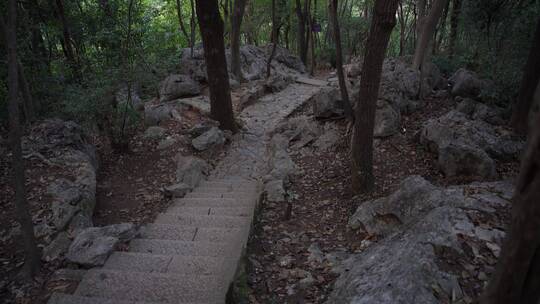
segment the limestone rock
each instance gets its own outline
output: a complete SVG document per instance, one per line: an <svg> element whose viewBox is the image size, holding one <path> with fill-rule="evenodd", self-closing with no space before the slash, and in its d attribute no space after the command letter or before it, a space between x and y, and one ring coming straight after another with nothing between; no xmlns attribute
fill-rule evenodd
<svg viewBox="0 0 540 304"><path fill-rule="evenodd" d="M273 180L266 182L264 190L266 194L266 197L267 201L272 202L281 202L285 201L285 194L286 194L283 180Z"/></svg>
<svg viewBox="0 0 540 304"><path fill-rule="evenodd" d="M465 98L457 105L456 110L466 114L468 118L476 120L481 120L494 125L503 125L505 122L503 118L503 109L494 106L490 106L486 104L479 102L469 98Z"/></svg>
<svg viewBox="0 0 540 304"><path fill-rule="evenodd" d="M377 102L377 107L375 115L374 132L374 137L387 137L395 134L399 132L401 117L400 113L393 108L389 103L382 101Z"/></svg>
<svg viewBox="0 0 540 304"><path fill-rule="evenodd" d="M225 135L220 129L216 127L212 127L207 131L192 140L192 145L195 149L199 151L203 151L212 148L216 146L223 145L226 141Z"/></svg>
<svg viewBox="0 0 540 304"><path fill-rule="evenodd" d="M102 266L108 257L113 251L118 243L122 241L128 241L135 237L137 233L136 227L130 222L102 227L97 227L89 228L81 232L74 240L69 248L67 256L69 261L87 267Z"/></svg>
<svg viewBox="0 0 540 304"><path fill-rule="evenodd" d="M328 125L329 127L325 126L323 134L321 135L314 141L313 146L318 149L322 151L325 151L330 150L335 147L335 146L339 141L341 136L336 128L332 127L329 123Z"/></svg>
<svg viewBox="0 0 540 304"><path fill-rule="evenodd" d="M184 183L178 183L173 185L164 188L165 196L171 198L182 198L194 188Z"/></svg>
<svg viewBox="0 0 540 304"><path fill-rule="evenodd" d="M160 104L156 105L145 105L145 125L150 126L154 126L158 125L163 122L172 118L173 118L173 113L174 107L169 104Z"/></svg>
<svg viewBox="0 0 540 304"><path fill-rule="evenodd" d="M192 96L200 94L200 85L188 76L180 74L174 74L168 76L160 85L159 92L160 102L164 102L176 99L178 98Z"/></svg>
<svg viewBox="0 0 540 304"><path fill-rule="evenodd" d="M288 182L290 176L296 173L297 169L296 165L287 152L288 142L287 138L280 134L277 134L272 137L271 141L268 146L269 152L268 151L269 159L268 163L269 171L269 178L266 180L282 180Z"/></svg>
<svg viewBox="0 0 540 304"><path fill-rule="evenodd" d="M344 109L340 97L339 91L335 88L330 88L330 87L322 90L316 95L312 99L313 113L316 118L328 118L334 116L342 116L344 113Z"/></svg>
<svg viewBox="0 0 540 304"><path fill-rule="evenodd" d="M42 254L42 261L48 262L56 260L62 257L67 251L71 244L71 240L66 232L60 232L53 241L44 248Z"/></svg>
<svg viewBox="0 0 540 304"><path fill-rule="evenodd" d="M151 139L159 139L165 136L166 130L166 129L156 126L151 126L146 129L144 134L144 138Z"/></svg>
<svg viewBox="0 0 540 304"><path fill-rule="evenodd" d="M176 177L176 181L179 183L183 183L193 188L197 187L201 181L203 181L208 174L209 174L210 168L209 164L205 161L199 158L192 156L183 156L179 153L176 157L177 164Z"/></svg>
<svg viewBox="0 0 540 304"><path fill-rule="evenodd" d="M477 74L471 71L461 68L455 72L453 76L449 80L452 87L451 92L452 96L470 97L474 98L479 96L482 91L483 90L488 87L488 82L479 78Z"/></svg>

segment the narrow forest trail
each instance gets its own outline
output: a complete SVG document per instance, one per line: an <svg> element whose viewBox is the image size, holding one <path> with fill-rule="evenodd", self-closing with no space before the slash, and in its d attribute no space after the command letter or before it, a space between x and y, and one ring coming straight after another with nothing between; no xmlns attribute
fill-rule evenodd
<svg viewBox="0 0 540 304"><path fill-rule="evenodd" d="M224 303L228 288L234 279L238 263L245 250L255 211L261 192L261 179L266 172L267 146L270 131L319 91L322 87L303 84L292 84L280 92L264 96L256 103L246 108L239 116L245 123L245 129L235 136L224 159L218 165L208 179L183 198L175 200L171 207L159 215L153 223L142 227L140 236L131 242L128 251L118 251L111 255L103 268L93 269L87 272L73 295L54 294L49 303L53 304L100 303Z"/></svg>

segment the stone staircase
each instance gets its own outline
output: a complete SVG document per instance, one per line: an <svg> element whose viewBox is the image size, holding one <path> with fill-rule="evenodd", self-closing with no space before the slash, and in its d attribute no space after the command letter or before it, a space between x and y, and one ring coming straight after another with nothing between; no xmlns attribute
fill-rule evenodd
<svg viewBox="0 0 540 304"><path fill-rule="evenodd" d="M141 227L139 238L131 240L128 251L117 251L110 256L103 268L99 268L88 270L73 295L54 293L48 304L108 304L177 303L182 304L225 303L227 291L234 279L239 262L247 243L254 212L260 196L260 186L257 182L239 177L228 176L221 179L203 182L192 192L181 199L176 199L166 212L159 214L154 223Z"/></svg>

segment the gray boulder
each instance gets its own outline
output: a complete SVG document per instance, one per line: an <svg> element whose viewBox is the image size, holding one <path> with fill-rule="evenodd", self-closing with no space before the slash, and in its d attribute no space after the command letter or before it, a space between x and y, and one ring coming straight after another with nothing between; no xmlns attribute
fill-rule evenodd
<svg viewBox="0 0 540 304"><path fill-rule="evenodd" d="M47 189L47 193L51 196L52 200L51 208L52 210L52 222L58 232L68 228L84 228L92 226L92 216L95 205L95 184L93 184L93 188L75 181L71 181L67 179L60 178L50 184Z"/></svg>
<svg viewBox="0 0 540 304"><path fill-rule="evenodd" d="M477 74L471 71L461 68L455 72L453 76L448 80L452 88L451 93L453 96L470 97L474 98L479 96L483 90L489 86L489 82L486 81L479 78Z"/></svg>
<svg viewBox="0 0 540 304"><path fill-rule="evenodd" d="M488 123L495 125L503 125L505 122L503 118L504 110L498 107L494 106L490 106L486 104L476 101L470 98L465 98L457 105L456 110L466 114L468 118L476 120L482 120Z"/></svg>
<svg viewBox="0 0 540 304"><path fill-rule="evenodd" d="M192 188L194 188L198 186L200 182L204 180L209 173L210 169L209 164L205 161L199 158L192 156L183 156L179 153L176 157L177 164L176 177L176 181L187 185Z"/></svg>
<svg viewBox="0 0 540 304"><path fill-rule="evenodd" d="M191 136L196 137L197 137L208 131L212 128L215 127L219 127L219 122L212 120L207 120L202 122L198 123L191 128L188 132Z"/></svg>
<svg viewBox="0 0 540 304"><path fill-rule="evenodd" d="M342 116L344 113L344 109L342 103L340 99L340 95L339 91L335 88L328 87L321 90L314 96L312 97L312 101L313 113L316 118L329 118L333 116Z"/></svg>
<svg viewBox="0 0 540 304"><path fill-rule="evenodd" d="M178 98L192 96L200 94L200 88L199 84L189 77L188 75L174 74L169 76L161 82L159 90L160 102L164 102L176 99Z"/></svg>
<svg viewBox="0 0 540 304"><path fill-rule="evenodd" d="M488 248L496 258L505 233L498 228L505 226L503 219L496 215L502 210L509 209L513 186L508 182L480 183L444 188L434 186L420 177L415 176L406 179L397 191L388 197L362 203L353 218L372 233L381 233L385 238L381 241L368 247L365 251L353 255L340 266L341 272L327 303L351 304L386 303L409 303L432 304L458 302L465 297L465 290L461 288L460 281L461 277L444 265L452 262L453 268L462 269L470 276L476 276L476 270L467 270L474 261L463 248L472 248L475 256L479 253L476 248ZM493 222L476 221L475 218L490 218Z"/></svg>
<svg viewBox="0 0 540 304"><path fill-rule="evenodd" d="M319 138L322 133L322 131L318 124L314 119L304 115L294 117L286 120L278 125L275 129L273 133L278 134L278 133L285 137L288 141L294 143L294 147L302 147L314 141Z"/></svg>
<svg viewBox="0 0 540 304"><path fill-rule="evenodd" d="M313 146L317 149L323 151L331 150L331 149L335 147L338 142L340 141L341 136L336 128L328 124L324 129L323 133L314 141Z"/></svg>
<svg viewBox="0 0 540 304"><path fill-rule="evenodd" d="M379 100L377 103L377 107L375 115L374 132L374 137L387 137L395 134L399 132L400 125L401 121L401 117L400 112L395 110L391 105L386 102Z"/></svg>
<svg viewBox="0 0 540 304"><path fill-rule="evenodd" d="M216 127L212 127L207 131L192 140L192 145L196 150L200 151L204 151L214 147L222 145L226 142L226 138L224 132L220 130L220 129Z"/></svg>
<svg viewBox="0 0 540 304"><path fill-rule="evenodd" d="M283 180L284 182L288 182L291 175L296 174L297 168L294 162L289 155L287 151L289 140L281 134L275 134L268 145L268 152L269 158L268 163L269 173L265 180Z"/></svg>
<svg viewBox="0 0 540 304"><path fill-rule="evenodd" d="M491 177L492 170L489 165L494 162L488 158L504 160L516 159L525 145L520 139L503 129L499 129L480 120L469 120L466 115L457 111L451 111L446 114L436 119L432 119L425 122L420 134L420 142L439 155L439 164L443 169L444 172L452 173L457 172L464 172L473 173L478 176ZM476 165L473 168L467 167L480 160L480 158L486 158L481 163Z"/></svg>
<svg viewBox="0 0 540 304"><path fill-rule="evenodd" d="M283 90L288 86L294 81L292 77L278 74L274 74L269 77L269 78L265 80L264 86L265 92L274 93L276 93Z"/></svg>
<svg viewBox="0 0 540 304"><path fill-rule="evenodd" d="M164 137L166 132L166 129L156 126L149 126L145 131L143 137L149 139L159 139Z"/></svg>
<svg viewBox="0 0 540 304"><path fill-rule="evenodd" d="M67 251L70 246L71 242L68 233L62 231L57 235L55 239L44 248L42 254L42 260L46 262L50 262L61 258Z"/></svg>
<svg viewBox="0 0 540 304"><path fill-rule="evenodd" d="M144 110L145 118L145 125L150 126L154 126L158 125L167 120L173 118L173 111L175 111L174 106L169 104L159 104L155 105L146 105Z"/></svg>
<svg viewBox="0 0 540 304"><path fill-rule="evenodd" d="M281 202L285 201L285 195L286 193L284 185L284 181L279 179L277 180L273 180L266 182L264 190L266 194L266 197L267 201L272 202Z"/></svg>
<svg viewBox="0 0 540 304"><path fill-rule="evenodd" d="M72 243L67 254L67 259L71 262L87 267L102 266L108 257L113 251L118 243L128 241L135 237L138 233L136 227L130 222L102 227L95 227L86 229L79 234Z"/></svg>
<svg viewBox="0 0 540 304"><path fill-rule="evenodd" d="M182 198L194 188L184 183L179 183L169 186L165 187L164 190L165 196L171 198Z"/></svg>

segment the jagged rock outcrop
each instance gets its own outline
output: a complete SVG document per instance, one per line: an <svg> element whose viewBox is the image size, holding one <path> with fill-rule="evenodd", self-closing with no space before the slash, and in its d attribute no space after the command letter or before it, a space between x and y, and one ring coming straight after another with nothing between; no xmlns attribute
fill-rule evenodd
<svg viewBox="0 0 540 304"><path fill-rule="evenodd" d="M200 85L189 76L187 75L176 74L172 74L162 81L160 85L159 92L160 102L164 102L173 100L179 98L192 96L200 94Z"/></svg>
<svg viewBox="0 0 540 304"><path fill-rule="evenodd" d="M384 303L411 303L432 304L469 299L461 284L472 277L479 277L478 273L491 271L495 259L485 257L498 256L504 232L500 228L506 225L500 210L509 210L513 186L508 182L477 183L446 188L437 187L418 176L413 176L406 179L395 193L387 197L362 203L350 222L354 228L363 228L368 232L385 238L358 254L354 254L341 265L342 272L336 283L327 303L351 304ZM489 253L480 253L481 248Z"/></svg>
<svg viewBox="0 0 540 304"><path fill-rule="evenodd" d="M490 178L495 178L495 163L492 159L509 160L517 158L525 144L506 129L493 126L483 121L468 119L466 115L460 112L453 110L438 118L429 120L425 122L420 134L420 142L433 152L438 153L438 162L441 169L447 176L466 175L474 175Z"/></svg>
<svg viewBox="0 0 540 304"><path fill-rule="evenodd" d="M212 127L203 133L192 140L192 146L198 151L204 151L217 146L223 145L226 141L226 137L223 131L216 127Z"/></svg>
<svg viewBox="0 0 540 304"><path fill-rule="evenodd" d="M468 97L474 98L479 97L482 91L490 87L491 82L480 78L477 74L473 72L463 68L457 70L454 74L449 80L451 87L451 93L453 96Z"/></svg>

